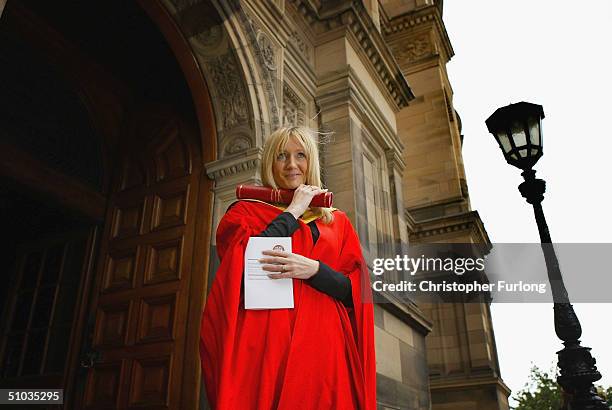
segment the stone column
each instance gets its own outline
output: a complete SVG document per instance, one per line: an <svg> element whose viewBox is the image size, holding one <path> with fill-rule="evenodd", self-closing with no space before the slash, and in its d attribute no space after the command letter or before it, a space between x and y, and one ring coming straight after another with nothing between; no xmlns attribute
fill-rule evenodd
<svg viewBox="0 0 612 410"><path fill-rule="evenodd" d="M454 54L441 17L440 3L421 1L409 8L404 4L395 9L387 7L386 12L391 18L385 22L385 37L393 52L416 97L409 105L397 114L398 134L405 147L403 158L406 164L402 185L404 204L410 225L409 242L413 244L424 243L490 243L477 212L471 211L462 157L459 121L452 104L452 88L447 76L446 64ZM432 404L432 409L508 409L507 398L510 392L501 379L488 304L441 303L419 306L433 323L433 331L426 337Z"/></svg>
<svg viewBox="0 0 612 410"><path fill-rule="evenodd" d="M214 188L214 200L211 230L212 234L211 243L211 255L209 268L208 285L209 290L219 263L216 250L216 238L215 233L218 225L222 217L230 204L236 200L235 191L237 185L244 184L261 184L260 167L263 150L261 147L253 147L241 153L205 164L207 176L215 181Z"/></svg>
<svg viewBox="0 0 612 410"><path fill-rule="evenodd" d="M333 131L332 141L323 148L324 181L334 193L334 204L348 214L357 231L366 260L371 263L373 259L391 257L405 249L408 243L408 234L403 212L402 179L404 164L401 154L403 147L397 135L395 114L412 97L409 89L375 25L371 24L369 10L345 8L335 14L336 10L329 12L320 26L315 54L317 82L316 98L322 124L325 130ZM425 345L425 336L431 329L431 324L415 305L405 305L389 299L375 306L375 334L377 361L377 391L379 408L428 409L430 404Z"/></svg>

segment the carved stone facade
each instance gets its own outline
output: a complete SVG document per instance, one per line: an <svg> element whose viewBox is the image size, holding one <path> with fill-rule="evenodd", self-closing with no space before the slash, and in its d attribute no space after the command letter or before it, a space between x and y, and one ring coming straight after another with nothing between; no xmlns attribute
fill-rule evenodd
<svg viewBox="0 0 612 410"><path fill-rule="evenodd" d="M395 53L396 58L400 61L412 63L432 54L432 48L428 36L424 35L421 35L402 45Z"/></svg>
<svg viewBox="0 0 612 410"><path fill-rule="evenodd" d="M442 0L109 0L104 10L83 7L78 14L72 5L11 1L3 12L4 1L0 0L0 18L16 19L9 28L15 38L28 38L79 90L91 106L81 115L98 114L93 121L109 144L109 164L114 164L111 152L128 152L123 178L101 170L107 189L96 191L68 183L74 175L49 173L32 159L1 150L9 167L0 167L0 177L23 178L31 190L49 186L60 203L96 220L105 232L100 238L94 226L90 240L92 259L111 260L90 283L125 285L118 314L107 308L109 319L97 334L123 346L90 373L88 379L100 393L81 393L88 406L129 407L206 408L204 393L199 394L198 326L205 296L216 271L215 231L219 221L235 197L236 184L261 183L260 168L263 144L270 133L281 125L305 125L324 131L321 142L323 182L334 194L334 205L347 213L356 229L367 261L407 253L409 243L444 242L489 243L479 214L471 209L461 150L460 120L453 107L452 92L445 67L453 52L442 18ZM375 309L378 405L380 409L435 410L507 409L508 390L500 375L489 307L486 303L432 305L399 303L392 295L381 292ZM136 43L134 50L149 52L166 40L167 50L144 65L138 53L124 53L144 70L168 59L175 65L149 77L146 91L169 84L181 85L160 100L172 109L162 116L154 104L135 104L130 93L140 89L138 79L116 81L89 57L107 57L116 69L122 54L109 54L116 42L106 37L108 56L91 46L108 34L102 29L89 32L90 42L84 44L67 21L73 12L85 24L105 24L122 12L127 19L121 39L140 39L132 33L141 29L143 37L157 45ZM80 317L83 329L71 348L72 380L77 380L81 336L87 337L88 311ZM140 270L145 281L181 280L166 286L167 294L150 293L151 288L131 289ZM158 344L146 349L147 360L139 361L138 337L146 336ZM142 139L122 134L132 114ZM46 24L38 24L36 9L48 18ZM146 325L137 326L140 311L146 312ZM109 187L114 179L121 185L116 196ZM116 305L103 291L100 300ZM175 356L168 356L167 347L172 342ZM148 109L142 118L131 110ZM92 246L102 242L100 254ZM7 110L15 105L4 101ZM111 221L104 225L107 211ZM3 59L22 63L19 58Z"/></svg>
<svg viewBox="0 0 612 410"><path fill-rule="evenodd" d="M446 64L454 54L442 20L441 2L434 1L396 2L382 1L385 11L381 29L402 70L412 87L416 97L409 106L401 110L397 116L398 134L406 148L402 154L406 164L403 182L404 204L411 244L456 242L461 243L491 243L477 213L471 210L461 150L462 139L459 122L452 104L452 90L446 71ZM433 325L433 329L426 339L432 409L437 410L455 409L508 409L509 390L501 379L489 307L486 303L419 305Z"/></svg>
<svg viewBox="0 0 612 410"><path fill-rule="evenodd" d="M215 84L215 88L221 110L223 114L222 123L224 129L231 129L246 122L248 111L246 103L244 99L244 90L235 62L230 53L208 62L207 68L210 73L213 84Z"/></svg>
<svg viewBox="0 0 612 410"><path fill-rule="evenodd" d="M218 159L206 165L208 176L216 181L213 229L233 197L233 187L239 183L259 182L259 162L265 134L280 125L307 125L333 132L329 143L322 145L323 181L335 193L335 204L348 214L358 231L367 260L405 252L409 242L433 241L446 237L446 230L467 240L488 240L476 213L471 213L460 149L461 145L444 65L453 53L440 16L441 6L432 0L416 0L399 11L383 2L346 1L331 3L296 0L262 1L220 1L212 2L221 22L208 29L209 37L200 36L194 51L199 54L214 93L219 145ZM475 362L490 369L484 380L468 389L475 398L494 392L496 405L487 401L487 408L508 408L504 401L508 393L499 377L488 306L455 307L447 312L431 306L404 306L390 300L376 308L376 335L378 366L378 397L381 408L442 409L455 407L439 397L452 397L466 409L477 408L483 403L465 401L458 392L466 388L453 368L469 374ZM440 185L418 185L424 164L439 166L440 172L432 178ZM435 85L423 83L416 74L426 70L439 70L445 82ZM428 138L436 144L430 151L418 151L418 138ZM449 330L447 318L457 321L473 326ZM428 118L437 123L421 129L413 125ZM468 363L462 353L454 360L454 352L471 351ZM478 335L478 342L460 336L464 334ZM424 225L422 221L434 217L435 226ZM183 11L194 8L193 1L180 7ZM462 220L457 230L453 218ZM456 332L452 338L446 337L450 330ZM483 326L472 328L477 321Z"/></svg>
<svg viewBox="0 0 612 410"><path fill-rule="evenodd" d="M405 252L409 243L453 239L488 241L478 215L471 211L460 150L461 144L444 65L453 54L441 17L441 1L419 0L408 2L347 0L334 2L295 0L159 0L181 30L209 88L213 106L217 145L215 159L205 164L205 175L214 181L214 202L210 219L212 227L211 251L214 255L214 232L221 217L233 199L236 184L260 182L259 168L263 143L270 132L282 125L305 125L333 132L328 143L322 145L323 181L335 195L334 205L346 212L357 229L367 261ZM379 407L385 409L507 409L507 391L499 375L488 305L442 307L399 304L387 295L380 295L389 302L376 305L376 335ZM417 74L425 72L435 73L440 83L429 83ZM208 277L211 281L217 263L211 257ZM392 7L402 2L400 10Z"/></svg>
<svg viewBox="0 0 612 410"><path fill-rule="evenodd" d="M298 126L305 125L305 103L288 84L285 83L283 87L283 126Z"/></svg>
<svg viewBox="0 0 612 410"><path fill-rule="evenodd" d="M274 71L277 69L275 53L274 47L271 41L264 32L258 30L257 35L257 42L265 65L269 70Z"/></svg>

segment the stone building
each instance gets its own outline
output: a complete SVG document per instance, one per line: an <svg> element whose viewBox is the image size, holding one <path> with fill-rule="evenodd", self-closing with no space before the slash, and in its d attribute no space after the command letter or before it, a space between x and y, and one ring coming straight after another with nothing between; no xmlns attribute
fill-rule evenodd
<svg viewBox="0 0 612 410"><path fill-rule="evenodd" d="M489 243L478 213L471 210L461 154L461 128L445 66L454 53L444 26L442 0L109 0L89 2L7 0L0 18L0 176L2 223L10 242L1 250L8 267L3 293L0 387L63 387L69 408L204 408L198 361L199 318L215 268L214 232L239 183L258 183L262 144L270 131L283 124L299 124L334 132L323 148L324 182L335 195L335 205L347 212L359 234L367 261L405 252L409 244L432 242ZM387 302L375 307L379 407L383 409L507 409L508 390L500 375L488 304L406 305L382 293Z"/></svg>

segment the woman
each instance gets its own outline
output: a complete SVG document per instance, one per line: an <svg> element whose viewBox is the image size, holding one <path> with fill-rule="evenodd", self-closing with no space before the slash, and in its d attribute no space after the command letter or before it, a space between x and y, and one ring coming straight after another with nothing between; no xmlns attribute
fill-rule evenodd
<svg viewBox="0 0 612 410"><path fill-rule="evenodd" d="M273 188L295 189L293 200L287 208L257 201L238 201L232 205L222 219L217 231L217 248L221 263L206 304L201 327L201 360L208 398L213 409L376 409L376 396L373 317L367 268L362 256L357 236L346 215L341 211L323 208L308 208L314 195L322 193L317 145L312 131L304 126L278 129L267 139L264 149L261 172L263 184ZM250 236L292 236L292 253L271 250L264 252L263 267L272 279L293 278L294 309L245 310L242 291L244 252Z"/></svg>

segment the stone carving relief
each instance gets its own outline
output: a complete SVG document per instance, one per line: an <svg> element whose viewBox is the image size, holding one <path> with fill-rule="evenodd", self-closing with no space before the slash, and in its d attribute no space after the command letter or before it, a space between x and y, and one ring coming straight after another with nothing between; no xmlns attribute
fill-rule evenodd
<svg viewBox="0 0 612 410"><path fill-rule="evenodd" d="M399 62L405 61L409 62L417 60L429 54L432 52L431 45L429 41L427 35L415 38L413 41L408 42L396 52L396 57Z"/></svg>
<svg viewBox="0 0 612 410"><path fill-rule="evenodd" d="M225 145L224 154L227 155L231 155L239 153L245 151L251 147L251 141L248 137L244 136L237 136L232 139Z"/></svg>
<svg viewBox="0 0 612 410"><path fill-rule="evenodd" d="M279 108L279 97L275 91L275 86L278 77L277 68L281 63L277 62L277 51L273 41L258 26L250 15L242 8L238 15L247 36L247 42L253 46L253 52L257 58L257 62L260 69L259 74L255 74L254 67L248 65L247 67L254 77L258 77L267 97L271 128L275 128L279 126L280 122ZM262 123L262 133L265 133L265 124Z"/></svg>
<svg viewBox="0 0 612 410"><path fill-rule="evenodd" d="M272 42L268 37L263 31L259 30L256 36L258 45L260 49L264 64L269 70L276 70L277 68L275 58L275 51Z"/></svg>
<svg viewBox="0 0 612 410"><path fill-rule="evenodd" d="M306 58L306 60L310 62L311 58L310 57L310 48L306 43L300 36L296 30L293 30L290 34L290 40L301 54L302 55Z"/></svg>
<svg viewBox="0 0 612 410"><path fill-rule="evenodd" d="M284 82L283 89L283 125L288 126L305 125L305 115L306 105L302 99Z"/></svg>
<svg viewBox="0 0 612 410"><path fill-rule="evenodd" d="M207 68L212 78L222 110L223 116L223 126L226 130L247 121L248 110L244 96L247 95L243 89L240 76L237 70L233 56L230 52L216 59L212 60L207 63Z"/></svg>
<svg viewBox="0 0 612 410"><path fill-rule="evenodd" d="M279 102L282 97L282 83L279 79L282 64L280 60L282 54L274 37L260 27L244 7L240 0L232 0L217 2L211 2L204 0L161 0L175 14L175 18L186 37L202 70L211 94L217 130L219 159L238 153L248 152L257 145L256 140L281 123ZM247 60L254 63L242 63Z"/></svg>
<svg viewBox="0 0 612 410"><path fill-rule="evenodd" d="M227 38L224 30L220 23L212 26L194 36L193 37L193 45L197 52L210 57L220 55L226 53L229 46L227 42Z"/></svg>

